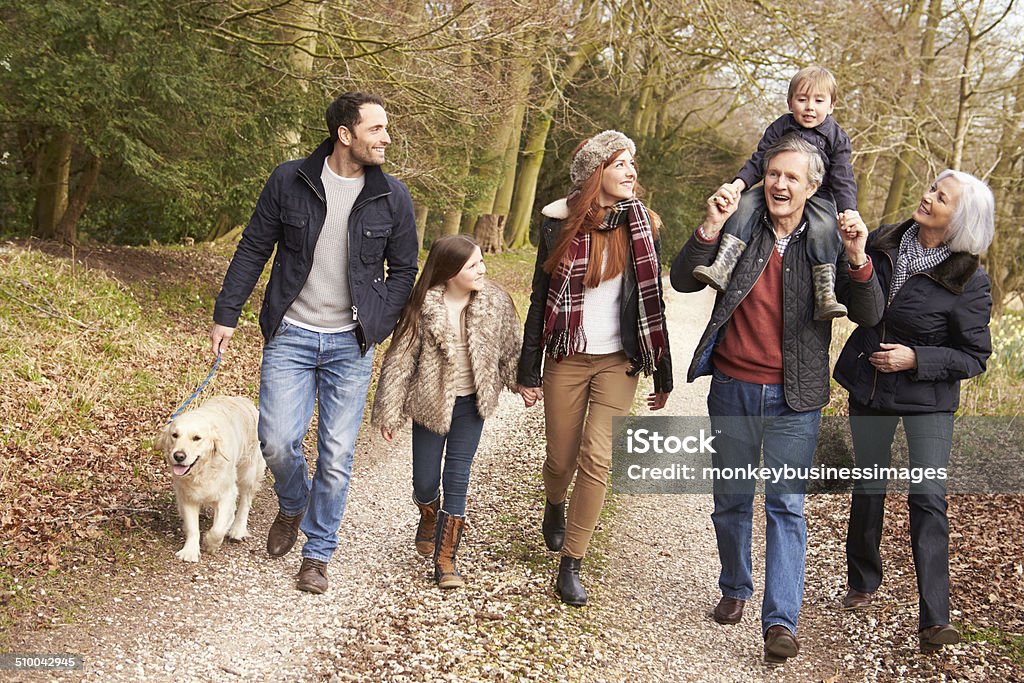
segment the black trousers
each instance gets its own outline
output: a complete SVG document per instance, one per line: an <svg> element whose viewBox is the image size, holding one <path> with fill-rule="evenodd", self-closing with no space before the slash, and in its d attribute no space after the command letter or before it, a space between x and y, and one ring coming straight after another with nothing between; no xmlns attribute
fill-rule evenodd
<svg viewBox="0 0 1024 683"><path fill-rule="evenodd" d="M949 623L948 521L944 482L933 479L911 487L908 496L911 542L919 596L919 631L934 625ZM888 467L891 460L891 448L897 424L902 419L909 447L909 464L911 468L947 468L952 442L953 413L933 413L903 416L880 413L850 401L850 422L857 467ZM883 525L885 490L884 484L858 482L854 487L846 542L848 586L858 591L870 593L878 589L882 580L882 565L880 547Z"/></svg>

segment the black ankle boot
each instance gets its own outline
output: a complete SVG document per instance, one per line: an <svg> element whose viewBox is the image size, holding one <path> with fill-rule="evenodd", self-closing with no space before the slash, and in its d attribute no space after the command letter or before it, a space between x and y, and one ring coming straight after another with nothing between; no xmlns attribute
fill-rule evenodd
<svg viewBox="0 0 1024 683"><path fill-rule="evenodd" d="M564 543L565 523L565 502L554 504L546 501L544 515L542 525L542 531L546 546L551 551L560 551Z"/></svg>
<svg viewBox="0 0 1024 683"><path fill-rule="evenodd" d="M581 560L566 556L562 556L556 581L556 589L562 602L574 606L582 606L586 604L588 599L587 593L580 580L580 572Z"/></svg>

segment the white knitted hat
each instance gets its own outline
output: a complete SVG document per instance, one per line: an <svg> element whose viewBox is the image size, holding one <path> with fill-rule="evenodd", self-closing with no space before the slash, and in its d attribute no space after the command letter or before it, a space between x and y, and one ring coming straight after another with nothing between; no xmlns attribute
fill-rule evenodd
<svg viewBox="0 0 1024 683"><path fill-rule="evenodd" d="M600 164L618 151L626 148L634 156L637 151L634 142L623 133L613 130L605 130L588 139L574 156L570 166L570 179L573 186L578 188L597 169Z"/></svg>

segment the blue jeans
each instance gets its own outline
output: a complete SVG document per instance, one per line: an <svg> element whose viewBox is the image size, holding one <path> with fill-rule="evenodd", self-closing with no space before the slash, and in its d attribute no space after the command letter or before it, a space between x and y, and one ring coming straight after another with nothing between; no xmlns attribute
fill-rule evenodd
<svg viewBox="0 0 1024 683"><path fill-rule="evenodd" d="M453 516L464 516L472 462L478 447L484 422L477 412L476 394L456 398L453 410L451 427L447 434L436 434L414 421L412 432L413 470L413 490L416 501L423 503L432 502L438 497L442 483L442 455L443 459L443 503L441 509Z"/></svg>
<svg viewBox="0 0 1024 683"><path fill-rule="evenodd" d="M815 452L821 411L796 412L789 408L785 401L783 385L749 383L734 379L714 369L708 403L717 454L712 456L713 466L721 468L757 466L763 449L765 467L810 467ZM806 542L806 528L803 512L805 481L788 481L783 493L777 487L766 485L764 505L766 518L765 559L765 585L762 606L762 633L773 625L782 625L795 634L803 596ZM746 600L753 594L751 555L754 480L749 480L743 485L716 480L712 518L716 533L721 569L719 584L723 596Z"/></svg>
<svg viewBox="0 0 1024 683"><path fill-rule="evenodd" d="M300 528L307 538L301 556L328 562L337 546L337 534L345 508L354 454L354 444L361 421L372 369L373 351L361 356L355 332L317 333L283 322L264 348L261 370L258 432L264 458L272 473L281 511L289 516L305 512ZM318 403L317 458L316 471L311 481L302 446L313 415L314 403Z"/></svg>

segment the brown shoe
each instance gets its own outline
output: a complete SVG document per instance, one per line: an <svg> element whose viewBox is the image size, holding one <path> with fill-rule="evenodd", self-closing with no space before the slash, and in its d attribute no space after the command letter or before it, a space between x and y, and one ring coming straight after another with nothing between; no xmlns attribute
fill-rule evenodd
<svg viewBox="0 0 1024 683"><path fill-rule="evenodd" d="M421 503L414 498L413 499L419 510L420 516L415 538L415 546L418 553L424 556L430 556L434 552L437 515L439 508L440 497L429 503Z"/></svg>
<svg viewBox="0 0 1024 683"><path fill-rule="evenodd" d="M939 651L943 645L950 645L960 643L960 635L954 627L948 624L942 624L929 627L919 633L919 639L920 651L923 653L931 653Z"/></svg>
<svg viewBox="0 0 1024 683"><path fill-rule="evenodd" d="M873 593L867 593L858 591L850 587L842 602L842 608L848 610L854 610L867 608L873 603Z"/></svg>
<svg viewBox="0 0 1024 683"><path fill-rule="evenodd" d="M713 618L718 624L729 625L737 624L741 621L745 602L745 600L723 596L713 610Z"/></svg>
<svg viewBox="0 0 1024 683"><path fill-rule="evenodd" d="M788 658L795 657L799 652L799 643L796 637L785 626L777 625L770 626L765 635L764 650L764 660L766 664L784 664Z"/></svg>
<svg viewBox="0 0 1024 683"><path fill-rule="evenodd" d="M296 589L310 593L321 594L328 589L327 568L327 563L310 558L303 557L297 577Z"/></svg>
<svg viewBox="0 0 1024 683"><path fill-rule="evenodd" d="M304 513L291 516L284 514L280 509L269 530L267 540L267 551L270 556L275 557L283 556L291 550L295 543L297 535Z"/></svg>
<svg viewBox="0 0 1024 683"><path fill-rule="evenodd" d="M438 514L435 544L433 555L435 581L440 588L447 589L464 587L465 582L456 564L456 558L465 525L465 517L452 516L442 510Z"/></svg>

